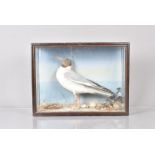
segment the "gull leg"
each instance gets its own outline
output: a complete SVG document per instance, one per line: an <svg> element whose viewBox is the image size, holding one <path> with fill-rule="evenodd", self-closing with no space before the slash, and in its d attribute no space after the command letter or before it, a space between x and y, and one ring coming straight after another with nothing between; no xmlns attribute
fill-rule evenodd
<svg viewBox="0 0 155 155"><path fill-rule="evenodd" d="M75 94L75 101L76 107L78 107L79 109L80 105L80 95L79 94Z"/></svg>

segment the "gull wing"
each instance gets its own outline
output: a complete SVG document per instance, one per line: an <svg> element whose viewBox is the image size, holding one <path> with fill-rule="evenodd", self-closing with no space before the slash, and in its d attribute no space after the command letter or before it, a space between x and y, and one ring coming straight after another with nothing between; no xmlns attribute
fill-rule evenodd
<svg viewBox="0 0 155 155"><path fill-rule="evenodd" d="M86 87L87 87L98 90L98 91L102 91L112 94L110 95L114 95L114 93L110 90L105 87L102 86L90 80L85 78L79 74L73 71L69 71L71 72L66 72L64 75L67 80L68 78L68 80L78 84L80 84Z"/></svg>

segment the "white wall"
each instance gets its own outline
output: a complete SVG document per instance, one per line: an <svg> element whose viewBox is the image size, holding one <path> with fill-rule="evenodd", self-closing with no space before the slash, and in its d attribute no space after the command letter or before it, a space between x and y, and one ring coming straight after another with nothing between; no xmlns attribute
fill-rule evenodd
<svg viewBox="0 0 155 155"><path fill-rule="evenodd" d="M33 42L98 42L111 42L115 41L118 42L122 41L124 42L126 41L131 43L130 68L130 106L150 106L155 105L155 26L0 26L0 89L0 107L31 107L31 45L29 45Z"/></svg>

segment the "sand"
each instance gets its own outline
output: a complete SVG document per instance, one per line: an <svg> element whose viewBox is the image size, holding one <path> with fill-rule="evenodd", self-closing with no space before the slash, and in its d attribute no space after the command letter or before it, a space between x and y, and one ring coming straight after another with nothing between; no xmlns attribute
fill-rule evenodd
<svg viewBox="0 0 155 155"><path fill-rule="evenodd" d="M121 103L117 101L112 103L107 104L93 103L94 102L87 104L81 104L78 106L75 104L67 104L51 103L43 103L37 106L37 111L40 112L46 113L47 111L47 113L52 112L123 112L124 110L124 105L126 104L122 103Z"/></svg>

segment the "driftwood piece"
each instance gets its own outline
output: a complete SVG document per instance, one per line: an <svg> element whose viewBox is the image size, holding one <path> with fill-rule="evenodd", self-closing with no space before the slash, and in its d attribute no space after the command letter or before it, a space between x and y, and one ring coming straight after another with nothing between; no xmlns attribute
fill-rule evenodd
<svg viewBox="0 0 155 155"><path fill-rule="evenodd" d="M44 106L44 109L59 109L63 108L63 105L61 104L52 104Z"/></svg>

